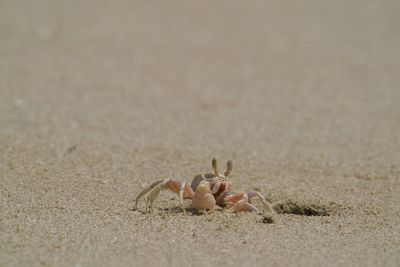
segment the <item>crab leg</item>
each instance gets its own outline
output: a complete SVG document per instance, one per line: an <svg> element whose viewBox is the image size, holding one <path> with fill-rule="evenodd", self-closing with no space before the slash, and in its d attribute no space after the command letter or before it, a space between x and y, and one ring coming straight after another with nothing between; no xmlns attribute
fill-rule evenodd
<svg viewBox="0 0 400 267"><path fill-rule="evenodd" d="M194 193L190 186L185 183L174 180L168 179L160 180L155 182L146 188L141 192L140 192L136 198L135 209L137 209L138 202L140 198L144 196L146 193L150 192L147 197L146 206L146 212L151 211L152 209L152 205L161 190L166 189L170 190L178 194L180 198L180 203L185 213L183 202L183 198L193 198Z"/></svg>
<svg viewBox="0 0 400 267"><path fill-rule="evenodd" d="M153 207L152 205L154 201L158 195L162 188L162 186L157 186L151 191L147 198L145 210L147 212L151 212Z"/></svg>
<svg viewBox="0 0 400 267"><path fill-rule="evenodd" d="M236 212L246 211L247 212L258 212L258 209L253 205L248 202L244 199L242 199L236 203L233 207L233 211Z"/></svg>
<svg viewBox="0 0 400 267"><path fill-rule="evenodd" d="M274 213L274 212L271 206L259 192L255 191L251 191L247 193L238 193L230 195L227 196L224 200L225 205L229 206L233 206L233 210L236 212L243 211L258 211L258 210L255 206L251 204L251 198L255 197L256 196L260 199L264 206L270 213Z"/></svg>
<svg viewBox="0 0 400 267"><path fill-rule="evenodd" d="M187 183L183 182L182 181L179 191L179 199L181 207L185 215L186 215L186 209L185 209L183 200L184 198L184 193L186 192L187 195L190 195L190 198L192 198L194 194L194 193L191 187L185 184Z"/></svg>
<svg viewBox="0 0 400 267"><path fill-rule="evenodd" d="M165 180L160 180L158 181L157 181L153 183L149 186L144 189L143 191L138 194L135 201L135 205L134 210L137 210L137 207L139 199L148 192L152 190L153 188Z"/></svg>
<svg viewBox="0 0 400 267"><path fill-rule="evenodd" d="M265 208L267 208L269 212L273 214L274 212L271 205L265 198L265 197L258 192L256 191L251 191L247 193L248 197L248 202L251 203L251 198L255 197L256 196L260 199L263 204Z"/></svg>
<svg viewBox="0 0 400 267"><path fill-rule="evenodd" d="M249 199L248 194L244 193L236 193L238 194L233 194L226 197L224 201L227 206L232 206L233 211L235 212L239 212L244 211L251 212L253 211L258 212L258 210L255 206L250 203L249 204Z"/></svg>

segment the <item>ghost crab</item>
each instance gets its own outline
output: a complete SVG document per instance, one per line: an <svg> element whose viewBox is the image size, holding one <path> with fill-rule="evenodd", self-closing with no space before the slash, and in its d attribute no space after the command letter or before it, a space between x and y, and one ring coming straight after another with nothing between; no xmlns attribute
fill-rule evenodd
<svg viewBox="0 0 400 267"><path fill-rule="evenodd" d="M253 211L258 212L258 208L251 203L251 199L254 197L258 197L261 201L268 212L273 213L274 212L269 202L267 202L263 195L256 191L236 193L231 192L232 183L229 177L234 165L230 159L227 163L227 168L225 172L221 174L218 170L215 157L212 162L213 173L201 174L194 177L190 185L185 182L182 182L170 179L158 180L147 187L137 195L134 209L137 210L138 202L141 197L148 193L146 205L146 212L151 212L153 205L153 203L161 190L167 189L174 192L179 195L179 199L182 210L186 215L186 212L183 199L192 199L192 206L196 211L204 210L208 212L213 212L216 206L232 208L232 212Z"/></svg>

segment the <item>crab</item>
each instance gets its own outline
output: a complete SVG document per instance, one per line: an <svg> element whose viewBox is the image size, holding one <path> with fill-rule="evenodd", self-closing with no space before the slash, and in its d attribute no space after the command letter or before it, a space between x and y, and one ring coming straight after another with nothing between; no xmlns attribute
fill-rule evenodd
<svg viewBox="0 0 400 267"><path fill-rule="evenodd" d="M145 194L149 193L147 197L145 212L152 212L153 204L160 191L167 189L174 192L179 195L179 200L182 210L186 215L186 211L183 199L190 199L193 208L197 211L203 211L210 213L214 211L217 206L230 208L234 212L259 212L258 208L252 204L251 199L258 196L267 212L274 213L270 203L265 199L263 195L256 191L236 193L231 192L232 183L230 179L230 174L233 168L233 163L230 159L227 163L226 171L222 173L218 171L216 158L212 159L213 173L197 175L193 178L191 184L171 179L164 179L156 181L147 187L137 195L134 210L137 210L138 202Z"/></svg>

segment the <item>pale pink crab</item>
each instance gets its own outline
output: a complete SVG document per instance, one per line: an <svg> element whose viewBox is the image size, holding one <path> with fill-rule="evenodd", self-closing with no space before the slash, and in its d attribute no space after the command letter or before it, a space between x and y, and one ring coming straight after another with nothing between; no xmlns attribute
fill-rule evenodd
<svg viewBox="0 0 400 267"><path fill-rule="evenodd" d="M233 167L232 161L230 159L227 163L227 170L223 174L218 171L215 157L212 162L213 173L198 175L194 177L190 185L185 182L182 182L170 179L159 180L146 187L136 198L135 209L136 211L139 199L147 193L150 192L147 197L146 208L146 212L151 211L153 203L161 190L168 189L178 194L180 203L184 213L186 213L184 205L183 199L192 199L192 207L196 210L205 210L209 212L213 212L216 205L223 207L231 207L234 212L249 211L253 211L258 212L258 210L251 202L252 197L258 197L261 201L268 212L273 213L273 210L269 202L267 202L263 195L256 191L252 191L245 193L232 193L231 190L232 183L229 177Z"/></svg>

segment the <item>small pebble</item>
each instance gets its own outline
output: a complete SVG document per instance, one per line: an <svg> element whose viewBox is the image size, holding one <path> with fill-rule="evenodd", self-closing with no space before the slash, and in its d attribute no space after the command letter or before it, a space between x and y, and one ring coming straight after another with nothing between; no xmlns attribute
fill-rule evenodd
<svg viewBox="0 0 400 267"><path fill-rule="evenodd" d="M272 215L264 215L262 221L263 223L268 224L274 223L275 221Z"/></svg>

